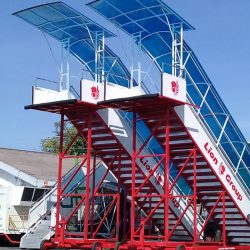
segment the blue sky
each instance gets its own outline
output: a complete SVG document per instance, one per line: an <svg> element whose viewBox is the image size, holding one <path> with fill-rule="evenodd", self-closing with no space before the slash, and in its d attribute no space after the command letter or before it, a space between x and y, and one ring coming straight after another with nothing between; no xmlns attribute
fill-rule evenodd
<svg viewBox="0 0 250 250"><path fill-rule="evenodd" d="M1 88L0 109L1 118L0 129L0 147L34 150L40 150L40 143L41 139L52 135L53 123L58 120L59 116L37 111L25 111L23 107L31 102L31 90L35 77L42 77L53 80L59 80L59 76L55 62L45 39L41 32L11 14L16 11L39 4L50 2L46 1L28 0L24 1L16 0L1 0L0 17L1 22L0 29L1 38L0 45L0 84ZM249 83L250 61L250 34L249 30L250 16L250 0L212 0L208 1L192 0L164 0L167 4L194 26L197 30L185 33L185 39L196 54L222 98L247 140L250 140L249 112L250 102L250 87ZM65 1L74 8L101 23L117 34L117 30L91 10L83 4L88 2L81 0ZM50 40L51 46L58 60L60 48L55 41ZM79 74L80 67L75 67L72 73ZM120 46L114 49L118 54Z"/></svg>

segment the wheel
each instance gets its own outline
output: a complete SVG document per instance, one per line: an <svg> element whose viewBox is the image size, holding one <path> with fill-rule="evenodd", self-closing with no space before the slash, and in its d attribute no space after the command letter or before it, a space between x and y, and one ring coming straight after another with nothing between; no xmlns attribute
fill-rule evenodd
<svg viewBox="0 0 250 250"><path fill-rule="evenodd" d="M178 245L176 248L176 250L185 250L185 246L183 245Z"/></svg>
<svg viewBox="0 0 250 250"><path fill-rule="evenodd" d="M119 248L122 243L123 242L117 242L115 245L114 250L119 250Z"/></svg>
<svg viewBox="0 0 250 250"><path fill-rule="evenodd" d="M91 250L102 250L102 246L100 242L94 242L92 245Z"/></svg>

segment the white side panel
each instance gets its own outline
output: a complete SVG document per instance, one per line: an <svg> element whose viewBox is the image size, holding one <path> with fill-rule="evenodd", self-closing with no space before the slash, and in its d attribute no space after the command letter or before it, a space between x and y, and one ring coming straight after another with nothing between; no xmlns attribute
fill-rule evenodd
<svg viewBox="0 0 250 250"><path fill-rule="evenodd" d="M0 178L0 186L6 187L10 186L14 186L14 184L2 178Z"/></svg>
<svg viewBox="0 0 250 250"><path fill-rule="evenodd" d="M246 217L249 213L249 207L250 201L246 195L231 171L229 165L221 156L216 147L212 142L205 132L200 124L189 106L185 105L186 106L180 106L175 108L178 115L186 127L200 149L215 172L224 185L224 186L231 195L234 200L238 205Z"/></svg>
<svg viewBox="0 0 250 250"><path fill-rule="evenodd" d="M131 89L124 87L116 85L112 85L108 84L107 87L106 100L121 98L131 97L136 96L142 95L142 91L141 93L140 87L132 87Z"/></svg>
<svg viewBox="0 0 250 250"><path fill-rule="evenodd" d="M56 225L56 207L53 207L51 211L51 219L50 226L53 227ZM61 220L61 215L60 218Z"/></svg>
<svg viewBox="0 0 250 250"><path fill-rule="evenodd" d="M93 81L83 79L82 81L81 79L81 100L90 103L95 103L95 104L100 101L103 101L104 99L104 84L100 83L97 83Z"/></svg>
<svg viewBox="0 0 250 250"><path fill-rule="evenodd" d="M109 127L115 135L126 137L128 137L128 135L121 121L121 120L117 114L114 109L109 108L108 111L108 125Z"/></svg>
<svg viewBox="0 0 250 250"><path fill-rule="evenodd" d="M33 87L33 104L37 104L44 103L52 102L64 100L72 99L76 98L67 90L57 91L39 87Z"/></svg>
<svg viewBox="0 0 250 250"><path fill-rule="evenodd" d="M81 79L81 100L87 102L92 103L96 103L105 100L106 100L129 97L135 96L142 95L142 93L139 87L134 87L130 89L125 87L114 84L108 83L106 85L106 92L104 89L104 84L102 83L97 83L93 81L83 79L82 81Z"/></svg>
<svg viewBox="0 0 250 250"><path fill-rule="evenodd" d="M5 233L7 229L8 222L7 221L8 216L7 215L7 210L8 212L7 205L7 196L8 196L7 192L7 188L0 188L0 233Z"/></svg>
<svg viewBox="0 0 250 250"><path fill-rule="evenodd" d="M182 78L176 77L172 75L165 73L163 73L162 91L162 95L172 99L184 102L186 102L186 81Z"/></svg>
<svg viewBox="0 0 250 250"><path fill-rule="evenodd" d="M20 205L22 196L23 194L24 187L22 186L15 186L10 189L9 198L9 202L12 206L16 206Z"/></svg>

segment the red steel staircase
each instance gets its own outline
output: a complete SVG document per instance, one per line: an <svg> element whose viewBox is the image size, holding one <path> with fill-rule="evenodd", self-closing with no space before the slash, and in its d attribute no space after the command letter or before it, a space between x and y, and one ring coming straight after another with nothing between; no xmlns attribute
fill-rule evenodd
<svg viewBox="0 0 250 250"><path fill-rule="evenodd" d="M162 216L167 214L164 209L166 197L165 193L160 191L164 189L158 181L157 177L151 172L143 171L144 166L139 159L135 159L124 147L107 125L102 117L98 112L98 109L104 109L104 105L96 105L76 100L68 100L49 103L26 106L26 109L32 109L50 112L60 114L62 119L61 124L62 128L65 120L69 120L78 130L78 134L72 141L66 150L60 152L59 169L59 173L58 177L60 180L60 173L63 166L63 159L68 158L67 151L73 144L78 135L85 138L88 144L88 151L84 161L87 161L86 186L86 193L73 212L67 218L60 218L60 206L57 207L57 222L55 230L55 237L45 246L56 247L76 247L84 244L85 247L91 246L96 240L96 236L100 228L96 228L94 232L90 230L88 225L91 220L90 212L85 214L86 225L84 229L84 234L72 234L65 229L70 219L81 205L85 205L85 211L91 211L91 204L89 204L88 183L88 176L90 172L90 165L87 160L91 157L91 149L93 149L95 154L107 165L108 169L98 187L94 192L93 197L100 197L98 190L110 170L115 175L118 181L118 191L121 186L126 190L127 197L132 200L130 204L132 208L129 216L132 218L125 218L127 221L123 223L125 228L127 223L131 223L130 231L127 229L127 234L122 237L132 245L137 244L141 244L142 237L148 238L148 241L157 239L159 247L165 244L163 240L182 241L192 241L193 228L190 224L191 218L187 221L186 215L180 218L181 212L175 201L170 198L167 207L168 221L164 220ZM112 240L98 239L104 247L113 246L121 238L118 234L117 228ZM118 210L120 205L120 201L118 196L111 194L105 194L113 197L112 206L117 203L116 209ZM58 181L58 201L64 197L63 189ZM159 236L159 234L164 235L164 223L169 225L167 229L172 230L171 235ZM135 190L139 190L136 200L134 194ZM117 225L122 224L118 215L117 220ZM162 161L156 164L153 168L157 169ZM63 144L63 134L61 134L61 144ZM108 216L108 210L104 217ZM84 237L79 239L80 235ZM135 132L134 139L136 140Z"/></svg>
<svg viewBox="0 0 250 250"><path fill-rule="evenodd" d="M238 203L242 200L242 195L234 184L230 175L226 170L222 163L219 167L220 179L205 156L205 153L209 153L209 156L215 164L219 165L218 160L212 151L212 147L207 143L200 149L196 143L196 138L193 138L189 131L180 118L173 106L169 108L169 104L164 106L160 97L147 103L140 98L127 100L124 104L120 100L112 101L108 101L113 108L119 108L132 111L138 114L137 120L142 120L152 132L150 136L156 138L163 148L168 147L169 157L178 170L178 174L174 181L170 185L168 189L170 197L176 196L173 193L173 188L179 177L182 176L193 190L193 194L189 198L188 206L194 206L194 211L197 211L197 202L201 204L208 214L201 230L196 229L196 234L193 239L198 240L202 236L207 225L212 218L217 225L221 232L223 245L230 244L250 244L250 226L248 218L242 212ZM223 176L230 185L231 189L226 188L221 180ZM237 198L231 196L234 194Z"/></svg>

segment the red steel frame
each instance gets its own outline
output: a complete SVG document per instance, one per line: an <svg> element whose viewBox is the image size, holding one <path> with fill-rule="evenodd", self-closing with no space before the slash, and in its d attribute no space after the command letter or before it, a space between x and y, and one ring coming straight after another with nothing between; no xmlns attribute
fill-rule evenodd
<svg viewBox="0 0 250 250"><path fill-rule="evenodd" d="M171 106L166 106L166 113L161 122L159 122L156 128L165 123L165 150L164 154L156 154L140 155L140 153L154 135L155 131L152 131L141 147L137 149L136 141L137 135L137 109L133 109L133 134L132 138L133 142L132 159L132 178L131 211L131 225L130 229L131 233L131 240L128 244L128 247L136 246L139 248L148 247L152 248L159 247L172 248L174 249L182 243L170 241L170 239L185 213L191 204L193 203L193 210L197 212L196 196L197 198L196 189L196 148L193 149L190 154L189 161L193 156L194 180L194 186L193 195L189 196L174 196L171 192L182 172L187 165L188 161L186 161L181 170L170 186L170 171L169 167L170 155L170 147L169 142L170 128L169 124L170 118L170 112ZM151 176L157 173L157 170L160 166L163 161L164 163L164 176L161 180L164 184L164 193L160 195L159 194L153 195L146 194L145 196L139 195L138 194L143 187L147 182ZM136 160L145 157L149 158L152 157L161 157L158 163L154 166L149 174L137 190L135 187L136 177ZM156 211L156 209L162 204L164 204L164 231L162 232L162 236L157 236L144 233L145 225L152 217ZM160 200L147 216L141 219L140 224L135 231L135 221L136 217L135 206L137 199L142 197L149 198L155 197L160 198ZM171 231L169 228L169 203L175 198L189 198L190 200L186 207L177 221ZM197 232L196 225L196 213L194 213L194 232ZM193 239L193 243L197 243L197 233L194 233ZM142 111L140 108L139 112L141 115ZM187 245L191 245L189 241Z"/></svg>
<svg viewBox="0 0 250 250"><path fill-rule="evenodd" d="M221 245L226 247L226 237L225 194L223 190L219 195L218 201L214 206L199 233L197 227L197 190L196 155L197 149L194 147L190 152L189 156L173 181L170 183L170 168L169 170L170 152L169 138L170 132L170 114L171 106L167 107L165 117L160 118L163 120L156 126L156 130L159 125L165 124L165 152L160 162L165 159L164 170L164 178L162 181L164 184L164 193L160 196L161 200L154 208L148 216L141 221L141 225L136 232L132 231L134 224L132 224L134 217L132 214L131 218L131 241L133 240L139 230L142 231L144 230L145 221L149 220L152 216L156 209L160 204L164 203L164 232L162 232L161 243L153 241L153 236L144 236L144 233L139 233L144 237L139 237L138 246L141 247L164 247L168 248L182 246L188 249L194 249L199 248L199 243L203 249L218 249L218 247L213 245ZM222 200L223 206L223 242L213 242L211 246L205 246L212 243L202 242L201 243L200 238L205 228L220 200ZM175 243L169 240L190 206L192 205L193 215L193 242L181 242ZM193 162L193 195L173 195L172 191L175 185L182 174L183 171L187 166L191 159ZM179 198L188 198L189 200L185 208L178 219L171 231L169 228L169 202L174 199L178 199ZM136 115L137 111L133 109L133 162L135 163L137 158L144 157L139 155L143 148L154 135L155 131L153 130L142 146L136 153ZM134 191L132 194L132 204L136 201L138 191ZM157 164L147 178L151 177L160 165ZM135 183L135 172L134 170L135 164L132 164L133 179L133 183ZM160 155L153 154L151 155L147 155L147 157L155 157ZM145 242L144 238L151 238L151 241ZM139 113L143 116L143 111L139 109ZM134 210L134 206L132 205L132 212ZM134 190L134 185L132 185L132 190ZM153 114L154 118L155 114Z"/></svg>
<svg viewBox="0 0 250 250"><path fill-rule="evenodd" d="M194 143L189 156L183 165L175 179L170 184L170 171L169 167L170 153L170 112L175 104L165 105L166 113L164 117L158 117L159 122L155 129L151 129L151 133L139 149L136 144L137 130L137 126L138 114L143 118L144 111L148 109L148 106L144 103L138 104L139 100L135 100L133 105L133 99L130 103L126 102L124 105L120 102L110 105L111 107L124 109L133 112L133 126L132 139L133 143L132 152L132 171L131 214L131 224L130 228L131 234L130 241L120 247L123 249L129 249L135 247L139 249L149 248L184 249L250 249L250 246L238 246L228 247L226 237L226 204L225 200L226 192L222 186L221 192L218 193L218 200L210 212L200 231L197 228L198 215L197 208L197 199L198 195L197 190L197 153L198 149ZM218 205L221 200L222 204L223 223L222 227L223 239L219 242L206 242L201 239L202 234L214 211ZM193 211L193 233L191 242L173 242L170 239L181 220L190 206ZM139 192L149 179L157 170L164 160L164 176L162 181L164 184L164 193L161 195L153 195L148 194L144 196L138 194ZM155 134L155 130L162 124L165 124L165 151L163 155L157 154L140 155L141 151ZM192 160L193 172L193 182L192 180L193 191L192 195L173 195L172 190L187 165ZM161 157L158 163L153 167L151 171L137 190L136 187L136 160L145 157ZM164 230L161 237L155 235L145 234L145 225L152 217L156 210L161 204L164 204ZM139 226L135 226L136 215L135 204L138 203L138 198L152 198L157 196L160 200L150 212L139 221ZM169 224L169 202L179 198L188 198L189 200L177 221L170 231ZM155 114L152 114L152 118L155 118ZM159 106L158 106L158 108L164 108Z"/></svg>
<svg viewBox="0 0 250 250"><path fill-rule="evenodd" d="M118 191L117 194L111 193L100 194L99 190L105 179L108 173L109 168L102 178L97 188L95 188L95 180L96 158L95 153L92 157L92 120L94 111L88 113L87 128L87 136L86 140L87 144L87 151L85 155L77 156L67 155L68 151L74 143L77 137L81 135L81 130L79 129L77 133L66 148L67 149L63 150L64 142L64 137L63 130L64 132L65 114L61 114L59 159L58 168L57 198L56 211L56 224L54 228L55 236L49 241L44 241L42 247L45 250L53 248L91 248L97 241L96 250L102 247L109 248L114 248L115 244L118 240L118 230L116 227L116 235L112 238L108 239L100 239L96 237L104 221L107 217L110 211L116 206L117 211L116 214L116 225L119 225L120 203L120 197ZM65 194L65 191L76 175L81 169L86 161L86 189L84 194L77 194L71 193ZM93 219L95 197L96 198L114 197L111 203L101 219L96 229L93 228L94 217ZM79 209L83 205L85 206L84 211L84 218L83 233L71 233L66 231L67 225L72 217ZM80 156L82 160L72 175L64 186L62 186L62 178L63 160L70 158L79 158ZM66 218L60 215L61 211L61 201L66 197L78 197L81 196L81 200L76 205L68 217ZM91 197L92 195L92 204L89 203L90 197L90 190L92 190ZM92 172L91 170L91 158L93 158ZM93 176L92 186L90 182L91 176Z"/></svg>
<svg viewBox="0 0 250 250"><path fill-rule="evenodd" d="M66 154L78 136L82 136L82 131L83 127L78 128L78 133L67 146L66 150L63 149L64 141L64 135L63 135L65 115L62 111L61 116L60 149L59 153L57 198L55 236L49 241L43 242L43 249L49 249L57 247L62 248L93 248L101 248L142 249L148 248L181 249L220 249L220 246L227 250L226 233L226 214L225 189L218 193L218 199L211 211L201 230L198 233L197 226L197 176L196 155L198 150L195 146L191 149L188 157L174 180L170 184L170 168L169 164L170 156L170 113L175 103L164 103L165 113L160 117L159 122L139 149L136 144L137 134L137 121L141 119L136 116L143 117L143 112L147 107L142 108L143 104L137 109L138 104L137 100L135 105L128 110L133 112L132 155L132 162L131 171L132 175L131 192L130 229L130 235L124 243L119 246L118 237L118 233L120 221L120 202L119 187L122 185L120 176L118 176L118 190L117 194L100 194L98 191L106 177L108 172L112 170L112 163L108 167L107 171L95 189L95 165L96 160L94 159L93 169L91 172L92 142L92 125L95 109L91 109L88 113L86 120L87 135L85 135L87 143L87 154L76 157L83 159L68 182L63 187L61 180L62 176L63 160L69 158L75 158ZM223 241L210 244L200 240L201 235L218 204L221 200L223 207ZM190 206L193 210L193 240L188 242L175 242L171 240L171 237ZM191 161L193 168L193 191L192 195L175 195L172 191L183 171ZM141 153L144 147L146 147L151 138L155 136L156 131L158 126L165 126L165 148L163 154L154 154L142 155ZM110 239L100 239L96 237L101 225L107 217L109 212L115 205L117 209L116 220L116 235ZM93 226L93 206L94 198L112 196L113 200L101 219L99 226L95 230ZM164 161L164 175L160 181L163 183L164 190L164 194L140 194L140 192L145 186L150 187L149 181L151 176L157 173L157 170ZM64 193L69 184L74 178L85 162L87 170L86 177L86 190L84 194ZM137 181L136 172L138 170L136 160L149 157L161 157L158 162L144 178L140 186L136 185ZM78 234L71 233L67 231L67 224L75 213L83 204L85 207L84 222L84 229L82 233ZM170 211L169 203L181 198L187 198L189 199L181 214L172 228L170 226L169 210ZM149 230L145 230L147 225L153 225L153 216L160 205L163 205L164 211L164 228L161 232L161 236L155 235ZM78 197L81 196L81 199L71 213L67 218L60 216L60 212L61 208L60 203L64 197ZM141 212L147 198L149 201L149 211L143 216L138 216L136 209L136 204ZM121 152L119 149L117 154L112 161L121 160ZM157 204L152 208L152 202L153 198L158 198ZM237 246L232 249L249 249L249 247L241 246ZM90 182L91 174L93 177L92 187ZM92 204L88 203L92 195ZM123 108L121 104L119 108Z"/></svg>

